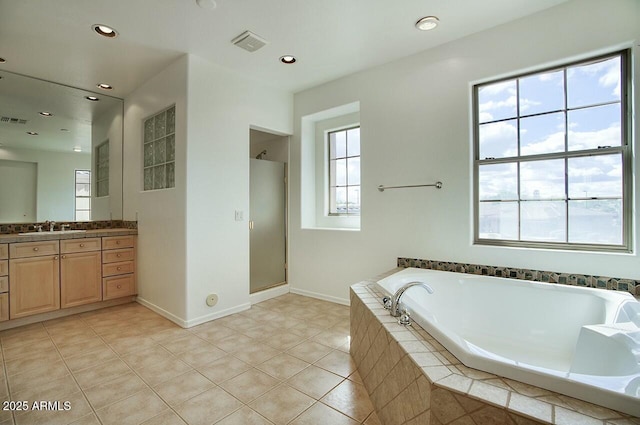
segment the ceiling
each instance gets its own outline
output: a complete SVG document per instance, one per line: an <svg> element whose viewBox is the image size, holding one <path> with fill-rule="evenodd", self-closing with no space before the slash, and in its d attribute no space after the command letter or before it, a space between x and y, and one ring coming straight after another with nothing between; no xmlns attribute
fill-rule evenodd
<svg viewBox="0 0 640 425"><path fill-rule="evenodd" d="M199 7L194 0L114 0L104 1L72 0L0 0L0 54L7 62L0 65L0 69L94 91L98 82L105 82L115 86L110 95L123 98L184 53L197 55L237 73L271 86L295 92L368 68L395 60L562 3L567 0L215 0L216 7L211 10ZM270 42L252 54L231 44L231 39L248 29ZM425 15L437 15L440 20L439 28L423 33L415 29L414 22ZM92 33L91 26L99 23L114 27L119 33L118 38L108 39ZM286 54L296 55L297 64L285 65L279 62L279 57Z"/></svg>

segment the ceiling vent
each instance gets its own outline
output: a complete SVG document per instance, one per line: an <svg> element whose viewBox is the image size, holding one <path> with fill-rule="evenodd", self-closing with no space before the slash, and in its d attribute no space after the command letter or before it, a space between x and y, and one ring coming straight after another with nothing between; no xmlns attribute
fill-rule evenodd
<svg viewBox="0 0 640 425"><path fill-rule="evenodd" d="M254 52L267 44L267 41L259 36L249 31L246 31L241 34L232 40L233 44L241 48L250 52Z"/></svg>
<svg viewBox="0 0 640 425"><path fill-rule="evenodd" d="M7 117L4 116L0 118L0 122L4 123L15 124L26 124L27 122L27 120L26 119L22 119L9 117Z"/></svg>

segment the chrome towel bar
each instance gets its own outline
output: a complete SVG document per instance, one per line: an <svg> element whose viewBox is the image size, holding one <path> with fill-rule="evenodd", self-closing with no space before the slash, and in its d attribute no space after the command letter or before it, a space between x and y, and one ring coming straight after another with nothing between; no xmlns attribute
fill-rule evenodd
<svg viewBox="0 0 640 425"><path fill-rule="evenodd" d="M378 186L378 191L382 192L386 189L406 188L425 187L434 187L438 189L442 189L443 183L439 181L435 182L437 183L431 184L410 185L396 186L384 186L382 185Z"/></svg>

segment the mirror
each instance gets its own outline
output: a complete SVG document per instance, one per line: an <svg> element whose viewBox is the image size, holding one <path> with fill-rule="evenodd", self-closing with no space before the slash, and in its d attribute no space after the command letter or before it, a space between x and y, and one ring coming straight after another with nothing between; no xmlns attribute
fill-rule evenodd
<svg viewBox="0 0 640 425"><path fill-rule="evenodd" d="M100 93L95 93L0 70L0 223L29 223L50 220L59 222L122 219L122 180L123 100Z"/></svg>

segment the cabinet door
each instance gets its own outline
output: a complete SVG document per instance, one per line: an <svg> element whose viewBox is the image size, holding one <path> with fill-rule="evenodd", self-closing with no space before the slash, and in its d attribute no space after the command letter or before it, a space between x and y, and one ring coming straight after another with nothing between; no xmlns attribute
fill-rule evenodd
<svg viewBox="0 0 640 425"><path fill-rule="evenodd" d="M101 257L101 253L97 251L95 252L88 252L65 254L61 256L60 274L61 278L61 296L60 298L61 308L65 308L85 304L102 301Z"/></svg>
<svg viewBox="0 0 640 425"><path fill-rule="evenodd" d="M58 255L15 259L10 260L9 269L9 290L10 318L14 319L40 313L56 310L60 308L59 263Z"/></svg>

